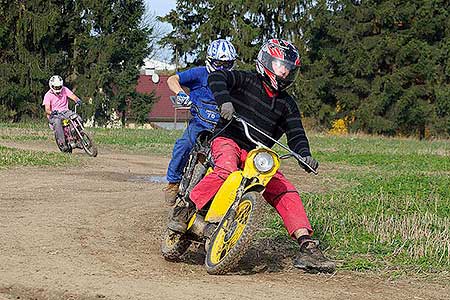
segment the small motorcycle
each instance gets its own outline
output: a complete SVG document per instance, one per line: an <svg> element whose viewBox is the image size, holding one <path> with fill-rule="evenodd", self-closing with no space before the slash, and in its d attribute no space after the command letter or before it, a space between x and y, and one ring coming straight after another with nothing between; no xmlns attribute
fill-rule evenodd
<svg viewBox="0 0 450 300"><path fill-rule="evenodd" d="M178 199L186 197L198 182L202 179L206 172L206 170L213 167L211 161L208 157L210 149L210 143L213 138L213 129L206 129L200 132L191 151L190 151L188 160L183 170L181 181L180 181L178 193L176 199ZM212 109L206 109L205 111L212 119L216 118L215 113L218 119L220 115L219 112ZM175 96L170 96L170 99L175 107L182 107L181 105L177 104ZM196 107L197 114L201 115L200 110Z"/></svg>
<svg viewBox="0 0 450 300"><path fill-rule="evenodd" d="M193 148L190 153L188 161L184 169L183 170L183 174L180 182L179 189L177 196L177 200L183 198L189 195L191 191L195 186L205 175L207 170L213 168L212 160L210 158L210 143L212 139L213 135L212 131L204 130L198 136L195 144Z"/></svg>
<svg viewBox="0 0 450 300"><path fill-rule="evenodd" d="M178 260L187 250L192 242L203 244L206 252L205 267L209 274L225 274L236 266L249 248L253 238L258 231L263 218L262 207L264 200L262 196L267 184L279 169L281 159L293 157L301 164L315 174L318 173L306 163L303 157L292 151L286 146L270 137L256 127L246 121L242 117L234 116L235 120L242 124L247 138L257 146L248 153L243 169L234 172L229 175L213 198L206 207L196 212L189 221L186 233L183 234L166 229L162 242L161 250L164 258L170 261ZM280 156L277 152L257 141L249 134L250 128L270 139L289 153ZM204 161L199 160L195 168L203 176L212 172L213 163L209 154Z"/></svg>
<svg viewBox="0 0 450 300"><path fill-rule="evenodd" d="M83 149L88 155L92 157L97 157L98 151L96 147L92 141L91 137L86 133L80 117L77 113L77 105L75 105L75 109L73 114L71 114L69 118L65 118L61 120L66 143L68 149L65 150L61 148L56 139L56 133L55 135L55 139L59 149L63 152L72 153L72 150L75 148Z"/></svg>

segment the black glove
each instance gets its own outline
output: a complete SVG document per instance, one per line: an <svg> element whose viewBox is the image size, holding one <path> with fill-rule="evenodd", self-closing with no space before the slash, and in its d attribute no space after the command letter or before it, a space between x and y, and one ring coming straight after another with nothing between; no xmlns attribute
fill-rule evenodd
<svg viewBox="0 0 450 300"><path fill-rule="evenodd" d="M53 110L50 115L52 117L58 115L58 111L54 110Z"/></svg>
<svg viewBox="0 0 450 300"><path fill-rule="evenodd" d="M311 156L305 156L304 159L305 163L311 167L315 172L320 164ZM305 166L301 166L309 173L313 172L308 168Z"/></svg>
<svg viewBox="0 0 450 300"><path fill-rule="evenodd" d="M76 101L76 105L81 106L82 105L82 101L83 100L79 99Z"/></svg>
<svg viewBox="0 0 450 300"><path fill-rule="evenodd" d="M227 120L231 120L233 115L235 111L235 110L232 103L230 102L226 102L221 105L221 108L220 113L223 118Z"/></svg>

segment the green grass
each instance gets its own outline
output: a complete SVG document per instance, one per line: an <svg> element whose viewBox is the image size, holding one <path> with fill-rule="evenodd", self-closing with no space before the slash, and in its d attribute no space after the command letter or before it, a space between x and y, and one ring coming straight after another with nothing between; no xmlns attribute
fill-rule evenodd
<svg viewBox="0 0 450 300"><path fill-rule="evenodd" d="M450 271L450 140L424 141L356 135L350 136L334 136L310 134L310 143L313 154L320 162L319 175L314 182L324 186L316 192L300 193L315 233L327 255L340 262L340 269L354 270L387 271L395 274L412 272L425 274L429 272ZM125 129L88 129L96 143L119 149L170 156L175 140L181 136L181 131ZM61 154L35 153L9 149L2 147L0 151L2 157L1 166L22 165L55 165L67 163L71 156ZM0 124L0 140L47 140L53 143L53 136L45 124L37 125L29 124L23 125ZM296 247L287 235L281 220L277 215L272 213L267 220L266 227L262 235L286 243L288 251L295 251ZM337 182L328 187L325 182ZM304 190L300 184L299 189Z"/></svg>
<svg viewBox="0 0 450 300"><path fill-rule="evenodd" d="M11 148L0 146L0 169L3 169L16 166L61 166L69 164L78 164L77 160L72 156L66 154L60 153L51 153L39 151L33 151L23 150Z"/></svg>
<svg viewBox="0 0 450 300"><path fill-rule="evenodd" d="M172 152L173 145L177 138L181 137L183 131L172 131L161 129L150 130L142 129L129 129L125 128L115 129L98 129L100 128L93 129L89 128L88 131L93 133L94 139L95 142L100 145L107 145L119 148L119 149L137 151L146 151L159 154L167 154Z"/></svg>
<svg viewBox="0 0 450 300"><path fill-rule="evenodd" d="M321 240L323 247L327 249L328 255L342 262L341 269L358 270L398 270L418 272L450 271L450 141L420 141L408 139L391 139L363 136L339 137L319 136L312 136L310 140L314 155L321 163L339 171L329 175L323 172L319 175L325 178L337 179L345 184L332 190L319 193L303 193L302 198L317 238ZM267 221L272 235L278 239L285 234L285 230L278 217Z"/></svg>
<svg viewBox="0 0 450 300"><path fill-rule="evenodd" d="M162 129L148 130L144 129L110 128L86 128L87 132L91 134L95 144L107 146L122 150L137 151L149 151L153 153L162 154L171 153L174 144L177 138L181 137L183 130L171 131ZM36 124L31 123L21 124L10 124L0 123L0 140L31 141L45 141L54 142L53 134L46 123Z"/></svg>

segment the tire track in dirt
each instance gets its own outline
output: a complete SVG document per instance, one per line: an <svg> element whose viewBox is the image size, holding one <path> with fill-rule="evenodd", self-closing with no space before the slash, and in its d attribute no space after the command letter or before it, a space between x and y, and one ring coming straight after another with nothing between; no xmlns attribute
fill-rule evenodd
<svg viewBox="0 0 450 300"><path fill-rule="evenodd" d="M129 179L152 175L164 175L169 157L121 152L113 149L100 147L98 158L85 158L81 151L76 151L74 155L83 157L81 167L55 168L14 168L0 171L0 299L102 299L190 299L194 298L213 299L259 299L263 298L284 299L408 299L448 299L450 288L448 284L419 280L401 280L391 281L382 277L341 271L334 275L306 274L289 267L290 257L283 258L276 269L263 267L223 276L208 276L203 268L201 251L191 251L182 263L171 263L164 261L159 252L160 236L165 224L168 210L163 203L162 184ZM31 150L58 151L53 144L44 142L12 142L0 141L0 145ZM270 259L270 254L265 254L258 263L263 264ZM268 244L260 243L261 248Z"/></svg>

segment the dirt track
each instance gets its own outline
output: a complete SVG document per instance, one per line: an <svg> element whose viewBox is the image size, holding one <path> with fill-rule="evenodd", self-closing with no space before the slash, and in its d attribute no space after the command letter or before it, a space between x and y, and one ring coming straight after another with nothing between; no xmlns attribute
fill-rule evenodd
<svg viewBox="0 0 450 300"><path fill-rule="evenodd" d="M201 253L192 252L182 263L168 263L159 254L159 237L164 225L168 209L163 204L162 184L133 180L141 176L164 175L169 157L131 154L99 148L99 156L80 168L17 168L0 171L0 300L11 299L196 299L323 299L450 299L450 285L446 282L441 284L420 280L401 280L391 281L378 277L341 271L332 275L317 275L305 274L290 267L288 258L279 263L279 268L274 270L258 266L252 271L223 276L210 276L203 270ZM19 143L0 141L0 145L56 152L55 145L48 143ZM262 257L260 264L271 259ZM80 150L72 155L84 155Z"/></svg>

